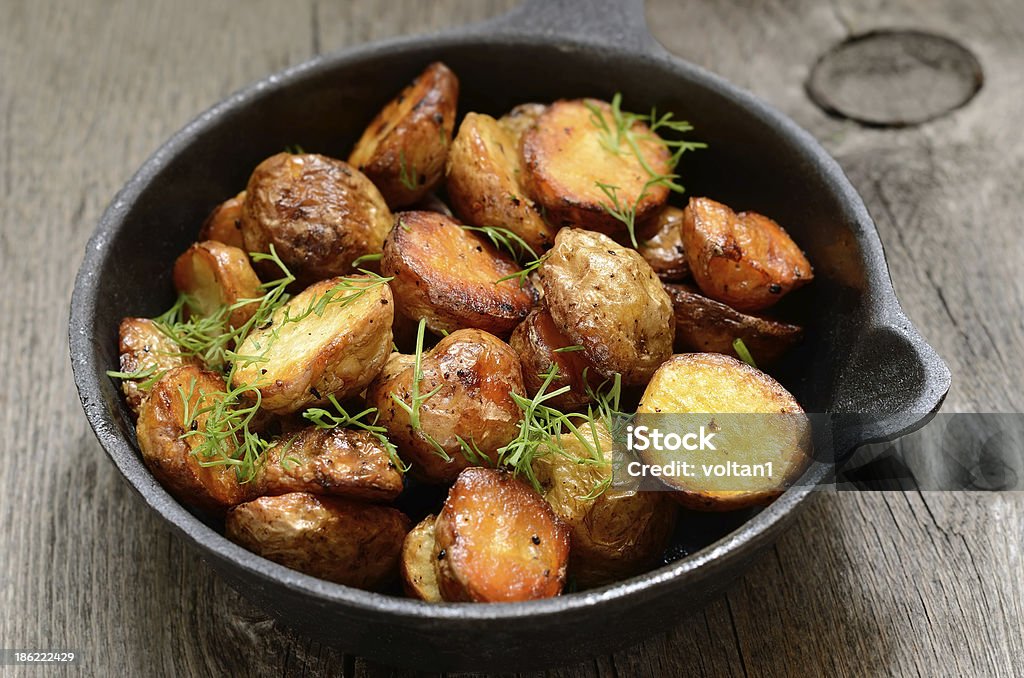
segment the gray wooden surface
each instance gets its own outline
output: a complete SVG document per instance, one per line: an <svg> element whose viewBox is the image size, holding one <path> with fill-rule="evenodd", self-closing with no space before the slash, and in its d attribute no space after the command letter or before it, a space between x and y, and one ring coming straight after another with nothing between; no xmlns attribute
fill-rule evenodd
<svg viewBox="0 0 1024 678"><path fill-rule="evenodd" d="M0 648L77 648L85 659L73 670L95 675L388 675L387 669L292 636L221 583L204 563L136 502L105 458L79 410L66 353L66 312L75 270L95 222L117 189L158 145L199 111L251 80L324 51L396 34L428 31L494 15L515 4L514 0L227 2L219 0L112 1L2 0L0 8L0 260L5 289L0 304ZM1019 410L1024 350L1024 249L1021 234L1024 127L1020 123L1024 70L1024 6L1018 0L836 1L652 0L647 10L657 35L669 48L756 92L813 132L839 159L868 202L889 253L895 285L908 312L954 370L947 410ZM556 675L1024 675L1024 494L822 494L746 577L687 624L625 651L551 672ZM970 106L924 126L896 131L868 129L827 117L809 102L802 84L817 55L848 34L887 26L924 28L954 36L977 54L985 70L986 85Z"/></svg>

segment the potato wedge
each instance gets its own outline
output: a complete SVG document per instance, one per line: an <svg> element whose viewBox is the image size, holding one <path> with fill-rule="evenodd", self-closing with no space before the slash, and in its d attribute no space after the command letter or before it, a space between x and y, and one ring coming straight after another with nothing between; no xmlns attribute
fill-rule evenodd
<svg viewBox="0 0 1024 678"><path fill-rule="evenodd" d="M458 78L442 63L436 62L431 64L409 85L380 111L364 132L351 153L348 162L357 167L377 186L391 208L395 209L416 203L435 188L443 177L445 162L454 129L459 89Z"/></svg>
<svg viewBox="0 0 1024 678"><path fill-rule="evenodd" d="M517 105L506 114L498 119L499 124L512 134L515 141L515 146L518 152L522 135L529 129L534 126L539 118L549 107L545 104L533 102Z"/></svg>
<svg viewBox="0 0 1024 678"><path fill-rule="evenodd" d="M758 365L766 366L777 362L789 349L800 341L803 335L802 327L766 318L742 313L724 304L699 294L696 289L688 285L665 284L665 288L672 300L676 321L676 350L687 351L721 353L738 357L732 343L738 338L742 340Z"/></svg>
<svg viewBox="0 0 1024 678"><path fill-rule="evenodd" d="M305 493L292 493L276 496L262 497L235 507L228 512L225 524L225 537L261 556L290 568L333 582L368 590L378 589L394 580L397 576L402 544L410 524L406 516L394 508Z"/></svg>
<svg viewBox="0 0 1024 678"><path fill-rule="evenodd" d="M766 309L791 291L809 282L813 277L812 267L802 252L781 226L767 217L753 212L736 213L728 207L707 198L691 198L684 213L682 234L685 252L693 276L703 293L740 311L754 311Z"/></svg>
<svg viewBox="0 0 1024 678"><path fill-rule="evenodd" d="M607 211L613 204L600 185L616 186L615 194L621 206L636 207L636 223L642 223L655 214L666 202L669 190L663 182L644 188L651 176L627 142L619 141L618 152L607 146L616 143L616 126L611 107L605 102L593 99L558 101L552 104L522 136L522 152L525 169L525 183L529 193L540 206L548 222L556 227L576 227L609 234L626 232L625 225ZM643 122L636 121L630 130L647 167L660 175L671 173L669 150ZM598 114L611 131L605 132L596 121Z"/></svg>
<svg viewBox="0 0 1024 678"><path fill-rule="evenodd" d="M246 194L244 190L214 208L201 227L197 241L204 241L211 240L244 250L245 246L242 234L242 212Z"/></svg>
<svg viewBox="0 0 1024 678"><path fill-rule="evenodd" d="M661 363L671 356L675 322L671 301L651 267L636 251L619 245L605 235L578 229L562 229L556 238L556 244L538 270L544 293L544 300L556 326L571 343L583 346L582 356L604 377L620 372L623 384L644 384Z"/></svg>
<svg viewBox="0 0 1024 678"><path fill-rule="evenodd" d="M437 562L434 552L435 539L434 534L436 516L429 515L408 533L403 544L402 552L401 569L404 592L410 597L428 602L442 602L437 579Z"/></svg>
<svg viewBox="0 0 1024 678"><path fill-rule="evenodd" d="M341 399L357 394L378 375L391 350L394 306L390 288L384 279L361 275L324 280L309 287L275 312L268 324L253 330L240 345L236 352L248 358L239 360L233 385L248 384L258 385L262 397L261 408L276 414L289 414L313 404L323 404L331 393Z"/></svg>
<svg viewBox="0 0 1024 678"><path fill-rule="evenodd" d="M443 598L450 601L509 602L558 596L565 584L570 545L569 531L549 505L537 492L505 471L470 467L462 472L453 486L436 521L434 555L437 562L438 584Z"/></svg>
<svg viewBox="0 0 1024 678"><path fill-rule="evenodd" d="M717 435L710 448L687 451L646 450L640 452L641 459L649 464L662 466L676 459L694 464L694 474L661 478L673 491L673 497L688 508L706 511L727 511L767 503L777 497L806 467L811 457L810 425L800 406L789 392L770 376L732 357L711 353L677 354L659 368L645 391L637 410L637 425L656 427L670 422L669 418L644 416L677 413L696 415L682 418L688 429L696 430L696 422ZM718 476L704 469L724 464L744 467L752 474L759 465L764 475L743 475L743 468L732 468L729 475Z"/></svg>
<svg viewBox="0 0 1024 678"><path fill-rule="evenodd" d="M538 457L534 463L534 472L544 491L544 496L559 517L569 526L571 534L571 553L569 573L582 588L597 586L641 573L657 564L672 535L678 508L666 492L637 491L627 492L608 487L601 491L601 485L609 482L612 472L612 436L602 422L597 425L596 439L585 429L591 450L572 435L561 436L562 453L554 452ZM603 463L578 463L576 459L593 459L595 452L600 452Z"/></svg>
<svg viewBox="0 0 1024 678"><path fill-rule="evenodd" d="M255 299L263 295L260 281L250 263L248 255L241 249L212 240L195 243L176 260L173 272L173 279L176 290L189 296L188 309L191 313L206 317L216 314L224 306L231 306L242 300ZM257 310L259 303L253 302L232 310L227 318L229 326L238 328L245 324Z"/></svg>
<svg viewBox="0 0 1024 678"><path fill-rule="evenodd" d="M380 252L383 242L393 223L392 215L378 189L362 173L343 161L319 155L280 153L265 160L255 169L249 180L243 207L242 230L246 251L268 253L272 244L282 260L302 285L353 272L353 261L363 256ZM268 279L280 278L281 271L267 262L261 268Z"/></svg>
<svg viewBox="0 0 1024 678"><path fill-rule="evenodd" d="M587 404L591 399L587 391L588 381L586 377L592 375L597 376L594 369L570 341L560 332L546 309L540 308L534 310L512 333L509 343L519 356L523 366L523 379L527 395L534 397L539 391L553 365L558 365L557 377L551 381L545 392L551 393L568 385L570 390L547 400L546 404L561 410L575 410Z"/></svg>
<svg viewBox="0 0 1024 678"><path fill-rule="evenodd" d="M494 226L508 229L523 239L538 255L550 248L554 240L555 231L545 222L532 199L528 197L521 182L522 164L516 136L493 118L484 114L468 113L462 123L449 153L446 170L448 194L453 208L465 224L476 226Z"/></svg>
<svg viewBox="0 0 1024 678"><path fill-rule="evenodd" d="M426 319L427 327L437 334L468 328L477 328L501 336L507 336L529 312L534 300L530 287L520 287L516 280L495 281L521 270L514 261L477 234L462 228L452 219L434 212L404 212L397 215L397 223L385 242L381 268L383 275L395 277L390 283L400 312L413 320Z"/></svg>
<svg viewBox="0 0 1024 678"><path fill-rule="evenodd" d="M689 277L689 269L682 240L682 228L683 210L673 206L666 206L658 212L651 225L651 235L641 241L637 250L650 265L660 279L666 282L675 282L684 280Z"/></svg>
<svg viewBox="0 0 1024 678"><path fill-rule="evenodd" d="M410 414L395 399L413 405L414 356L393 354L379 376L366 390L367 405L378 408L380 415L378 423L387 429L389 439L397 446L401 457L412 465L412 475L427 483L449 483L470 463L483 463L478 454L490 460L496 459L496 452L518 434L522 412L510 394L525 392L519 358L511 348L495 336L479 330L459 330L442 339L431 351L423 353L421 359L422 378L418 383L418 393L422 396L433 393L418 406L419 428L414 427ZM471 445L469 459L465 455L460 439ZM450 460L445 460L434 443L441 447Z"/></svg>
<svg viewBox="0 0 1024 678"><path fill-rule="evenodd" d="M128 407L137 415L142 402L148 395L152 387L163 374L174 368L189 365L199 366L199 360L180 352L180 348L175 342L157 328L152 320L140 318L124 318L119 326L119 369L124 374L137 374L138 378L122 378L122 387Z"/></svg>
<svg viewBox="0 0 1024 678"><path fill-rule="evenodd" d="M156 382L148 398L143 401L139 413L136 434L143 460L154 476L172 495L184 504L218 513L246 499L246 489L239 483L233 465L202 465L214 461L216 457L200 458L198 450L203 436L185 434L190 431L205 431L208 423L208 413L202 412L224 396L226 389L224 381L220 375L192 365L172 369ZM186 421L186 400L188 412L201 412L190 421Z"/></svg>

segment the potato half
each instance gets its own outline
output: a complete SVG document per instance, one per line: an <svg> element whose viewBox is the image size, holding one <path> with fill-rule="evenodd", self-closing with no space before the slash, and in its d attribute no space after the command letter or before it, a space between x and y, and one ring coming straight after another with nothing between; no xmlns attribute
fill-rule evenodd
<svg viewBox="0 0 1024 678"><path fill-rule="evenodd" d="M459 89L458 78L442 63L436 62L431 64L409 85L380 111L357 142L348 160L350 164L359 168L380 190L391 208L403 207L417 202L436 187L443 176L446 158L454 129Z"/></svg>
<svg viewBox="0 0 1024 678"><path fill-rule="evenodd" d="M462 123L449 153L446 172L448 193L452 206L464 223L479 227L494 226L508 229L523 239L539 256L553 244L555 231L545 222L532 199L528 197L521 182L522 164L516 136L493 118L484 114L468 113Z"/></svg>
<svg viewBox="0 0 1024 678"><path fill-rule="evenodd" d="M509 602L551 597L559 594L565 584L570 544L569 531L549 505L537 492L505 471L481 468L471 468L463 471L452 488L436 521L434 555L437 562L439 589L444 599L452 601Z"/></svg>
<svg viewBox="0 0 1024 678"><path fill-rule="evenodd" d="M225 534L230 540L263 557L296 570L327 580L362 589L377 589L396 579L403 540L409 528L409 519L402 513L394 508L305 493L291 493L277 496L262 497L235 507L228 512L225 524Z"/></svg>
<svg viewBox="0 0 1024 678"><path fill-rule="evenodd" d="M549 108L546 104L532 102L517 105L504 115L498 119L499 124L512 134L518 151L522 135L529 129L534 126L539 118Z"/></svg>
<svg viewBox="0 0 1024 678"><path fill-rule="evenodd" d="M210 214L201 227L198 239L200 241L212 240L245 250L244 239L242 235L242 213L246 192L242 191L235 196L218 205Z"/></svg>
<svg viewBox="0 0 1024 678"><path fill-rule="evenodd" d="M578 229L562 229L556 238L556 244L539 270L546 305L557 327L572 344L583 346L582 356L604 377L620 372L623 384L644 384L661 363L671 356L675 322L671 301L651 267L636 251L619 245L605 235Z"/></svg>
<svg viewBox="0 0 1024 678"><path fill-rule="evenodd" d="M189 296L188 311L204 317L215 315L222 308L247 299L257 299L263 295L260 281L250 263L248 255L241 249L212 240L195 243L176 260L173 272L174 286L180 292ZM259 304L255 301L231 310L227 318L229 326L237 328L245 324L257 310Z"/></svg>
<svg viewBox="0 0 1024 678"><path fill-rule="evenodd" d="M465 328L477 328L501 336L507 336L529 312L534 300L530 287L521 287L515 279L495 282L521 270L515 262L477 234L460 227L455 221L438 213L421 211L398 213L396 225L385 242L381 268L383 275L395 277L390 283L401 313L414 320L426 319L428 329L439 334Z"/></svg>
<svg viewBox="0 0 1024 678"><path fill-rule="evenodd" d="M152 320L140 318L124 318L119 326L119 368L122 373L139 373L138 379L126 378L122 380L122 387L128 407L137 415L143 399L149 394L153 384L166 372L177 367L200 364L198 359L181 353L180 347L159 329Z"/></svg>
<svg viewBox="0 0 1024 678"><path fill-rule="evenodd" d="M575 410L587 404L591 399L587 391L588 377L597 376L594 369L571 342L557 328L549 312L543 308L534 310L512 333L508 344L518 353L523 366L523 379L527 394L532 398L537 395L553 365L557 365L557 376L546 389L547 394L569 385L569 390L544 402L549 405L562 410Z"/></svg>
<svg viewBox="0 0 1024 678"><path fill-rule="evenodd" d="M429 602L438 602L442 601L437 578L437 562L434 552L435 539L434 534L436 516L429 515L408 533L403 544L401 567L404 592L410 597Z"/></svg>
<svg viewBox="0 0 1024 678"><path fill-rule="evenodd" d="M682 239L682 230L683 210L673 206L666 206L660 210L652 222L650 229L651 235L641 241L637 249L659 277L666 282L684 281L690 274Z"/></svg>
<svg viewBox="0 0 1024 678"><path fill-rule="evenodd" d="M385 237L393 224L392 215L378 189L359 171L343 161L319 155L279 153L260 163L249 179L243 209L242 233L247 251L269 253L271 244L301 284L309 284L320 280L350 273L357 257L380 252ZM264 263L265 277L278 278L282 274L277 268Z"/></svg>
<svg viewBox="0 0 1024 678"><path fill-rule="evenodd" d="M688 429L696 429L697 422L718 437L711 442L715 448L689 451L651 450L639 452L644 463L663 466L675 460L694 464L692 474L660 478L674 490L673 497L688 508L707 511L733 510L771 502L807 467L812 452L809 422L794 397L770 376L732 357L710 352L675 355L655 373L637 409L637 425L668 423L668 418L644 418L644 415L680 413L694 415L681 419ZM718 467L729 474L715 475L713 467ZM757 472L759 467L763 475L744 475ZM661 431L680 435L682 431Z"/></svg>
<svg viewBox="0 0 1024 678"><path fill-rule="evenodd" d="M267 325L254 329L238 347L237 353L245 357L239 359L233 385L250 384L258 386L262 397L261 408L276 414L293 413L315 403L323 404L330 394L342 399L359 393L380 372L391 350L394 306L390 288L382 279L368 276L326 279L309 287L275 312Z"/></svg>
<svg viewBox="0 0 1024 678"><path fill-rule="evenodd" d="M692 198L684 212L682 233L685 252L694 279L705 294L740 311L758 311L773 305L787 293L809 282L813 277L811 264L782 227L768 217L752 212L736 213L727 206L706 198Z"/></svg>

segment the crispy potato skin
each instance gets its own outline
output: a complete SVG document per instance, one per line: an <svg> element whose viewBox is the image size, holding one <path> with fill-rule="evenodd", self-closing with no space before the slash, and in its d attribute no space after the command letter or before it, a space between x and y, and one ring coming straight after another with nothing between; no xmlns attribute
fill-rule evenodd
<svg viewBox="0 0 1024 678"><path fill-rule="evenodd" d="M359 168L377 186L391 208L403 207L417 202L436 187L443 177L445 162L454 129L459 89L458 79L443 63L435 62L427 67L418 77L380 111L364 132L349 157L349 163Z"/></svg>
<svg viewBox="0 0 1024 678"><path fill-rule="evenodd" d="M407 596L428 602L442 602L437 579L436 559L434 553L434 533L436 516L429 515L408 533L404 541L402 550L401 569L403 588Z"/></svg>
<svg viewBox="0 0 1024 678"><path fill-rule="evenodd" d="M509 442L517 435L522 412L510 395L525 392L519 358L509 346L495 336L479 330L460 330L444 338L430 352L424 352L421 361L422 379L418 391L422 395L440 388L435 394L423 401L419 409L420 429L414 430L408 412L395 402L393 395L411 404L414 356L393 354L381 374L366 390L367 404L380 410L378 423L387 429L389 438L397 446L402 457L411 464L413 475L427 483L449 483L470 463L463 454L458 438L474 443L482 454L493 460L498 449ZM439 455L426 436L432 437L452 459L447 461Z"/></svg>
<svg viewBox="0 0 1024 678"><path fill-rule="evenodd" d="M549 107L545 104L533 102L517 105L506 114L498 119L499 124L512 134L518 151L522 136L527 130L534 126L539 118Z"/></svg>
<svg viewBox="0 0 1024 678"><path fill-rule="evenodd" d="M561 100L552 104L521 137L522 153L525 169L525 183L531 196L542 208L549 223L556 227L576 227L610 234L626 232L624 224L608 213L605 206L612 203L597 183L617 186L617 197L622 205L636 206L636 221L641 224L656 213L668 198L668 188L660 183L643 189L650 176L630 147L624 141L618 154L603 145L604 134L594 121L591 106L599 110L606 124L614 130L611 108L606 102L593 99L581 100ZM660 175L670 173L670 153L657 136L643 123L637 121L632 128L639 149L649 167Z"/></svg>
<svg viewBox="0 0 1024 678"><path fill-rule="evenodd" d="M409 518L394 508L305 493L292 493L271 497L262 497L235 507L227 515L224 534L232 541L265 558L319 578L363 589L377 589L393 580L397 574L402 544L409 527Z"/></svg>
<svg viewBox="0 0 1024 678"><path fill-rule="evenodd" d="M813 278L811 265L799 248L777 223L765 216L752 212L735 213L728 207L707 198L692 198L684 212L682 233L685 252L693 276L703 293L740 311L760 311L776 303L782 296L807 283Z"/></svg>
<svg viewBox="0 0 1024 678"><path fill-rule="evenodd" d="M508 602L553 597L560 593L565 583L570 544L569 531L539 494L507 472L482 468L468 468L460 474L436 520L434 556L437 563L438 583L443 599L451 601Z"/></svg>
<svg viewBox="0 0 1024 678"><path fill-rule="evenodd" d="M496 226L506 228L521 237L538 255L550 248L554 240L555 231L546 224L532 199L528 197L520 180L522 165L516 136L491 116L469 112L462 122L449 154L446 171L448 193L452 206L464 223L476 226Z"/></svg>
<svg viewBox="0 0 1024 678"><path fill-rule="evenodd" d="M280 153L265 160L255 169L249 180L243 207L242 230L246 251L269 253L271 244L301 284L306 285L320 280L350 273L357 257L379 252L393 222L391 213L378 190L363 174L345 162L320 155ZM267 264L266 278L278 278L281 274L277 268Z"/></svg>
<svg viewBox="0 0 1024 678"><path fill-rule="evenodd" d="M676 349L685 351L720 353L737 357L732 342L737 338L741 339L759 365L770 365L776 362L792 347L802 339L803 329L798 326L762 317L741 313L722 303L701 295L692 286L666 284L665 288L672 300L676 321Z"/></svg>
<svg viewBox="0 0 1024 678"><path fill-rule="evenodd" d="M572 343L560 332L546 309L538 307L512 333L509 343L519 356L523 366L523 379L527 394L531 397L536 396L553 364L558 366L557 378L553 379L546 392L550 393L568 385L571 390L547 400L546 404L561 410L574 410L582 407L592 400L587 392L588 381L584 376L585 371L588 376L595 371L579 351L560 352L556 349L571 347Z"/></svg>
<svg viewBox="0 0 1024 678"><path fill-rule="evenodd" d="M781 471L772 478L751 479L744 489L737 489L738 480L727 480L728 489L710 487L708 478L663 477L662 481L674 489L672 497L688 508L704 511L728 511L769 503L782 493L785 483L797 477L810 460L809 425L800 406L792 395L770 376L732 357L714 353L677 354L659 368L648 385L637 408L638 415L649 413L707 413L712 415L754 413L787 415L758 422L756 438L740 440L740 446L712 451L690 452L690 460L696 464L729 461L756 463L770 460ZM649 463L662 463L655 452L641 452L642 458Z"/></svg>
<svg viewBox="0 0 1024 678"><path fill-rule="evenodd" d="M297 492L346 497L360 500L386 502L394 500L403 490L403 476L391 461L386 449L368 432L340 428L322 429L310 426L282 439L267 450L261 472L256 481L259 495L275 495Z"/></svg>
<svg viewBox="0 0 1024 678"><path fill-rule="evenodd" d="M137 415L142 402L148 395L150 389L145 388L145 382L153 377L159 377L161 373L181 366L192 365L199 366L199 361L191 356L183 355L176 343L160 331L152 320L140 318L124 318L119 326L119 368L121 372L132 373L153 369L152 375L139 379L122 379L122 387L128 407Z"/></svg>
<svg viewBox="0 0 1024 678"><path fill-rule="evenodd" d="M197 242L177 258L173 271L173 281L177 290L188 295L192 301L189 306L190 312L203 316L213 315L221 306L232 305L242 299L254 299L262 296L261 283L250 263L248 255L241 249L216 241ZM253 302L232 311L228 319L230 325L237 328L245 324L257 310L259 303Z"/></svg>
<svg viewBox="0 0 1024 678"><path fill-rule="evenodd" d="M244 240L242 234L242 213L246 192L242 191L235 196L215 207L203 224L200 230L198 240L203 241L209 240L216 241L244 250Z"/></svg>
<svg viewBox="0 0 1024 678"><path fill-rule="evenodd" d="M275 414L289 414L314 404L323 404L331 393L341 399L357 394L378 375L391 350L394 303L389 286L366 275L324 280L309 287L276 311L269 326L254 329L239 346L238 351L243 356L264 355L264 362L239 363L234 384L258 384L262 397L261 408ZM322 314L304 312L323 300L326 294L337 300L354 297L351 302L334 301L323 306ZM339 289L345 280L363 289ZM298 321L284 322L286 312L292 318L306 316Z"/></svg>
<svg viewBox="0 0 1024 678"><path fill-rule="evenodd" d="M414 320L426 319L427 327L437 334L468 328L477 328L501 336L507 336L529 312L534 300L530 288L521 288L516 280L495 281L521 270L514 261L475 233L462 228L452 219L434 212L404 212L397 216L396 225L385 242L381 267L383 275L395 277L390 283L401 313Z"/></svg>
<svg viewBox="0 0 1024 678"><path fill-rule="evenodd" d="M573 436L562 436L562 447L566 454L552 453L539 457L534 463L534 471L544 490L544 496L559 517L569 526L571 533L571 553L569 572L581 587L594 587L640 573L654 566L667 546L676 522L677 506L668 492L622 492L610 487L595 498L588 498L597 486L612 476L612 437L603 424L598 424L595 447L599 447L606 464L579 464L570 457L589 459L591 453Z"/></svg>
<svg viewBox="0 0 1024 678"><path fill-rule="evenodd" d="M203 466L193 451L200 443L200 436L181 437L187 432L185 424L185 408L182 392L189 396L189 410L193 412L209 406L224 395L226 390L224 381L219 375L190 364L170 370L155 384L151 393L143 402L139 412L136 433L143 460L159 482L182 503L217 513L245 500L247 491L238 481L233 467L227 465ZM203 431L207 423L207 414L200 414L195 418L196 430Z"/></svg>
<svg viewBox="0 0 1024 678"><path fill-rule="evenodd" d="M641 241L638 251L651 266L660 279L666 282L675 282L685 280L690 274L682 239L682 230L683 210L673 206L666 206L658 212L651 225L652 236Z"/></svg>
<svg viewBox="0 0 1024 678"><path fill-rule="evenodd" d="M556 238L556 244L539 270L546 305L557 327L571 343L583 346L582 356L604 377L620 372L624 384L645 384L657 367L671 356L675 322L671 301L651 267L635 250L623 247L602 234L576 229L562 229Z"/></svg>

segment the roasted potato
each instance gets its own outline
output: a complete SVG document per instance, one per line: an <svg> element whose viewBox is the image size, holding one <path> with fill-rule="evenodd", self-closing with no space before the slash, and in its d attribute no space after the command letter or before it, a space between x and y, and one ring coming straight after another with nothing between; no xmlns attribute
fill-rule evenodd
<svg viewBox="0 0 1024 678"><path fill-rule="evenodd" d="M465 223L475 226L495 226L508 229L524 240L538 255L547 250L553 243L555 232L544 220L533 200L528 197L521 182L522 164L516 136L493 118L484 114L468 113L462 123L449 153L446 170L448 195L455 211Z"/></svg>
<svg viewBox="0 0 1024 678"><path fill-rule="evenodd" d="M604 377L620 372L623 384L644 384L658 366L671 356L675 322L671 301L651 267L636 251L621 246L603 234L577 229L563 229L558 233L555 246L539 269L545 303L558 329L573 344L584 346L582 356Z"/></svg>
<svg viewBox="0 0 1024 678"><path fill-rule="evenodd" d="M612 472L612 437L603 423L598 423L596 438L587 427L580 430L589 442L586 446L575 436L563 434L557 443L553 438L551 452L535 459L534 472L556 514L569 526L571 533L571 553L569 573L581 587L594 587L643 572L657 563L673 532L678 508L666 491L623 491L609 486L601 491L602 484L609 484ZM582 463L578 460L594 460L597 452L601 462Z"/></svg>
<svg viewBox="0 0 1024 678"><path fill-rule="evenodd" d="M192 365L171 369L156 382L148 398L143 401L139 412L136 433L143 460L158 481L182 503L214 512L220 512L245 500L247 491L238 481L234 467L226 464L204 465L222 458L214 455L201 459L199 449L203 435L187 435L190 431L201 432L206 430L209 417L209 408L226 394L225 382L220 375ZM235 449L223 449L221 453L231 455Z"/></svg>
<svg viewBox="0 0 1024 678"><path fill-rule="evenodd" d="M409 529L409 520L402 512L390 507L361 503L345 499L298 492L275 496L262 497L237 506L227 513L224 533L230 540L267 559L319 578L362 589L378 589L394 580L397 575L403 540Z"/></svg>
<svg viewBox="0 0 1024 678"><path fill-rule="evenodd" d="M676 282L684 280L689 276L689 269L682 240L682 228L683 210L673 206L665 206L653 220L650 230L651 235L641 241L637 249L659 277L665 282Z"/></svg>
<svg viewBox="0 0 1024 678"><path fill-rule="evenodd" d="M660 367L649 383L637 408L636 424L656 426L668 422L662 418L646 420L644 415L678 413L695 415L680 419L681 425L695 429L698 422L716 436L709 448L683 452L651 449L639 452L644 463L662 466L674 460L686 461L695 465L693 474L660 478L674 490L673 497L688 508L707 511L733 510L771 502L803 471L810 459L811 441L809 422L794 397L770 376L732 357L711 353L678 354ZM763 474L744 476L742 468L721 477L704 471L704 465L710 466L740 464L753 474L759 464Z"/></svg>
<svg viewBox="0 0 1024 678"><path fill-rule="evenodd" d="M499 448L511 441L518 433L522 412L510 394L525 392L519 358L511 348L495 336L479 330L459 330L444 338L430 351L421 355L421 379L418 383L419 396L433 393L418 406L419 427L414 427L409 412L396 402L396 398L409 405L413 405L414 376L414 356L393 354L379 376L367 389L366 402L380 411L378 423L387 429L389 439L397 446L401 457L412 465L412 473L421 480L431 483L450 483L470 462L482 463L484 459L466 459L460 439L471 446L471 457L481 456L493 461ZM446 461L433 443L441 447L450 459Z"/></svg>
<svg viewBox="0 0 1024 678"><path fill-rule="evenodd" d="M517 152L519 147L522 135L535 124L540 117L547 109L547 105L533 102L521 104L516 106L498 120L501 125L513 135Z"/></svg>
<svg viewBox="0 0 1024 678"><path fill-rule="evenodd" d="M515 279L495 282L520 270L514 261L475 233L462 228L452 219L434 212L405 212L398 215L396 225L385 242L381 268L383 274L394 278L390 283L400 312L413 320L426 319L427 327L439 334L465 328L476 328L506 337L529 312L534 300L530 287L521 287Z"/></svg>
<svg viewBox="0 0 1024 678"><path fill-rule="evenodd" d="M722 303L701 295L689 285L666 284L665 288L672 300L676 320L675 349L685 352L691 351L719 353L736 356L733 344L736 339L741 339L759 365L770 365L778 360L784 353L801 340L803 331L801 327L767 318L744 314Z"/></svg>
<svg viewBox="0 0 1024 678"><path fill-rule="evenodd" d="M437 563L438 585L443 598L450 601L510 602L558 596L564 586L570 547L569 531L549 505L537 492L505 471L481 468L468 468L459 475L436 521L434 555Z"/></svg>
<svg viewBox="0 0 1024 678"><path fill-rule="evenodd" d="M262 162L250 177L243 206L242 229L245 247L248 252L268 253L272 244L283 262L303 285L352 272L354 261L362 256L380 252L383 242L393 223L392 215L378 189L360 172L345 162L319 155L279 153ZM280 278L281 272L268 261L261 266L266 278Z"/></svg>
<svg viewBox="0 0 1024 678"><path fill-rule="evenodd" d="M615 186L615 196L621 205L636 207L636 223L642 223L655 214L666 202L669 190L663 181L646 187L651 175L643 164L659 175L671 174L670 154L663 142L642 122L634 122L629 131L644 162L624 139L617 148L608 146L616 143L616 124L609 104L593 99L558 101L549 106L533 125L523 133L521 144L528 192L540 206L548 222L556 227L576 227L610 234L626 232L624 224L608 212L613 203L600 185ZM604 131L597 122L598 115L610 131Z"/></svg>
<svg viewBox="0 0 1024 678"><path fill-rule="evenodd" d="M248 255L241 249L212 240L195 243L176 260L173 272L174 285L179 292L189 295L188 311L199 316L212 316L224 306L232 306L247 299L256 299L262 296L261 282L250 264ZM230 327L238 328L245 324L257 310L258 302L254 301L230 310L227 320Z"/></svg>
<svg viewBox="0 0 1024 678"><path fill-rule="evenodd" d="M434 552L435 539L434 534L436 516L429 515L408 533L404 541L402 552L401 569L404 592L410 597L429 602L438 602L442 601L437 578L437 562Z"/></svg>
<svg viewBox="0 0 1024 678"><path fill-rule="evenodd" d="M198 360L182 353L180 347L169 337L159 330L152 320L140 318L124 318L119 326L119 368L122 373L140 375L136 378L122 378L122 387L128 407L137 415L142 402L158 379L166 372L177 367L200 364Z"/></svg>
<svg viewBox="0 0 1024 678"><path fill-rule="evenodd" d="M254 482L257 489L253 495L275 495L296 492L339 496L370 501L392 501L403 491L403 475L393 464L387 451L376 438L367 432L340 428L324 429L311 426L278 440L266 452L260 474Z"/></svg>
<svg viewBox="0 0 1024 678"><path fill-rule="evenodd" d="M198 240L202 241L211 240L244 250L245 246L242 234L242 213L246 192L242 191L235 196L227 200L214 208L201 227Z"/></svg>
<svg viewBox="0 0 1024 678"><path fill-rule="evenodd" d="M728 207L707 198L692 198L684 212L682 233L685 252L693 276L703 293L740 311L762 310L774 304L785 294L809 282L814 277L810 263L782 227L768 217L752 212L735 213Z"/></svg>
<svg viewBox="0 0 1024 678"><path fill-rule="evenodd" d="M378 375L391 350L394 306L390 288L382 279L361 275L344 278L332 278L312 285L276 311L265 326L255 328L240 345L234 385L251 384L259 387L262 408L274 414L288 414L314 404L324 404L329 394L341 399L357 394Z"/></svg>
<svg viewBox="0 0 1024 678"><path fill-rule="evenodd" d="M533 398L538 393L553 365L558 367L557 376L546 389L547 394L569 385L569 390L544 402L550 406L564 410L575 410L587 404L591 400L587 390L590 375L596 371L565 336L560 332L546 309L540 308L534 310L512 333L509 343L519 356L523 367L523 379L527 394Z"/></svg>
<svg viewBox="0 0 1024 678"><path fill-rule="evenodd" d="M356 144L348 161L366 174L380 190L390 207L394 209L416 203L437 186L443 177L445 162L454 129L459 87L458 79L443 63L435 62L427 67L417 78L379 112Z"/></svg>

